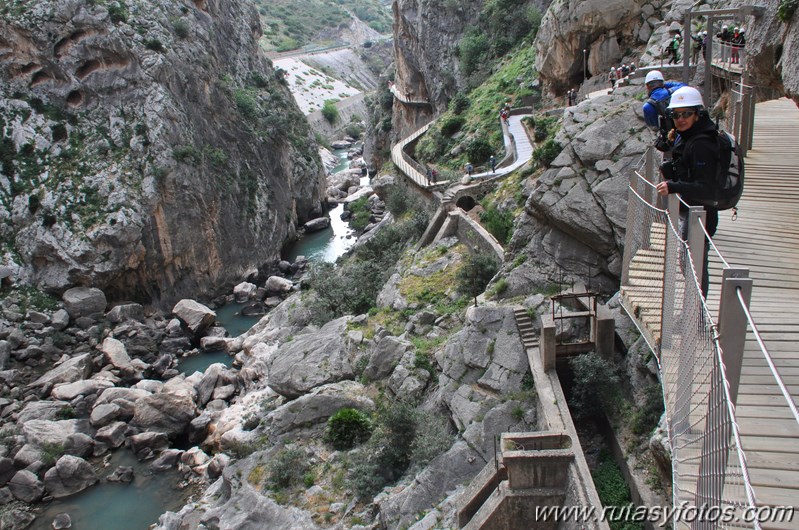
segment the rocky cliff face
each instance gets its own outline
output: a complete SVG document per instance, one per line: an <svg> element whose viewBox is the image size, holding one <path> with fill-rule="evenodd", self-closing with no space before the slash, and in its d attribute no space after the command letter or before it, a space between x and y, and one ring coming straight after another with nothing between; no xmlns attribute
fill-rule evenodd
<svg viewBox="0 0 799 530"><path fill-rule="evenodd" d="M256 47L261 28L252 6L243 0L141 1L120 2L61 0L54 2L0 3L0 204L2 261L15 269L18 278L55 292L77 284L102 286L112 299L169 300L233 281L262 264L278 257L283 242L293 234L295 224L313 216L319 205L323 173L309 130L286 88Z"/></svg>
<svg viewBox="0 0 799 530"><path fill-rule="evenodd" d="M536 39L537 62L536 66L544 86L552 93L560 95L568 89L581 83L584 75L589 78L596 75L605 75L611 66L617 66L628 53L631 48L647 42L655 26L662 20L659 15L663 2L616 0L555 0L545 15Z"/></svg>

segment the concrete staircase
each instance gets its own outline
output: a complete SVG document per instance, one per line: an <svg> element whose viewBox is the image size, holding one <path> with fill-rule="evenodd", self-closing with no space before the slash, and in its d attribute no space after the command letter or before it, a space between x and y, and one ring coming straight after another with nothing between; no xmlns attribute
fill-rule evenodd
<svg viewBox="0 0 799 530"><path fill-rule="evenodd" d="M532 319L525 309L521 308L516 308L514 312L518 330L525 349L533 348L539 346L539 335L535 332L534 323Z"/></svg>

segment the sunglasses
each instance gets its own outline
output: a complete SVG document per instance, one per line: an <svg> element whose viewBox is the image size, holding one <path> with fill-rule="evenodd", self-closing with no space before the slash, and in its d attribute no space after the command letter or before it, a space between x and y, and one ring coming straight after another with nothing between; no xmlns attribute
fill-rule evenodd
<svg viewBox="0 0 799 530"><path fill-rule="evenodd" d="M683 111L681 112L672 112L671 115L674 119L680 119L689 118L697 113L694 111Z"/></svg>

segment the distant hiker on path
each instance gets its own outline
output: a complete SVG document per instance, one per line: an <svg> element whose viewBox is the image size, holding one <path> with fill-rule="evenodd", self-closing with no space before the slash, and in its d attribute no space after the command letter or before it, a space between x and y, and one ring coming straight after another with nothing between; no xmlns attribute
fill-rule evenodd
<svg viewBox="0 0 799 530"><path fill-rule="evenodd" d="M611 67L608 76L608 81L610 85L610 88L613 89L617 80L617 76L616 69L615 67Z"/></svg>
<svg viewBox="0 0 799 530"><path fill-rule="evenodd" d="M663 152L670 151L671 147L666 135L674 126L667 110L672 93L685 85L682 83L670 81L666 83L660 70L652 70L645 76L645 84L647 91L647 99L643 106L644 118L647 126L658 129L659 134L654 147Z"/></svg>
<svg viewBox="0 0 799 530"><path fill-rule="evenodd" d="M496 169L496 160L494 155L491 155L489 159L489 163L491 167L492 173L494 173Z"/></svg>
<svg viewBox="0 0 799 530"><path fill-rule="evenodd" d="M465 167L466 172L469 177L471 177L474 169L472 164L471 163L467 163Z"/></svg>

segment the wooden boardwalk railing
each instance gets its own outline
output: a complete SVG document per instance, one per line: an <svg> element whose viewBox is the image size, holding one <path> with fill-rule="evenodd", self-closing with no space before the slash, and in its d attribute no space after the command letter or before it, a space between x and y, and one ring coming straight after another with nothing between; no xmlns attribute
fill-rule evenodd
<svg viewBox="0 0 799 530"><path fill-rule="evenodd" d="M714 240L722 255L731 265L749 267L753 285L750 308L765 344L796 405L799 394L799 149L799 110L794 102L785 98L758 104L756 108L753 145L747 154L745 189L736 221L722 211L718 230ZM736 413L752 481L759 505L797 506L795 518L791 523L765 523L762 528L799 529L799 428L773 378L754 335L750 332L747 336ZM709 307L713 310L718 306L718 283L723 265L716 255L711 251Z"/></svg>
<svg viewBox="0 0 799 530"><path fill-rule="evenodd" d="M684 418L691 425L676 434L675 458L675 501L700 502L702 487L713 487L727 505L748 502L741 487L745 482L757 507L764 510L759 525L751 522L730 528L799 529L799 415L796 397L799 393L799 193L799 155L795 146L799 133L799 110L791 100L781 99L756 105L753 145L747 155L745 190L735 222L729 212L722 212L714 242L720 253L710 250L710 287L707 299L707 314L720 319L713 338L721 344L737 333L741 337L736 351L743 352L739 380L735 374L737 367L727 361L735 357L732 347L723 352L724 368L730 391L725 400L730 403L739 436L736 441L708 430L714 415L697 416L713 399L702 401L701 394L709 390L707 379L696 379L698 360L714 357L678 357L675 372L663 374L667 410L678 411L682 401L689 403ZM636 195L630 192L632 223L628 215L628 251L622 289L623 304L663 363L682 340L682 347L709 337L689 334L707 327L703 312L697 312L688 295L685 254L675 262L668 245L663 245L665 210L637 206L651 200L650 185L640 184ZM744 318L738 328L726 327L720 313L723 272L745 268L752 281L748 308L758 332ZM781 517L769 518L769 510L785 508ZM705 445L692 445L691 437L705 436ZM744 292L727 289L727 296L746 298ZM709 475L704 467L715 465L718 475ZM644 211L651 219L634 221ZM734 461L739 447L743 462ZM701 230L700 237L693 248L702 248ZM733 306L747 307L733 298ZM672 319L681 318L679 328ZM695 325L685 318L697 318ZM728 454L725 440L731 442ZM792 509L793 517L784 516Z"/></svg>

